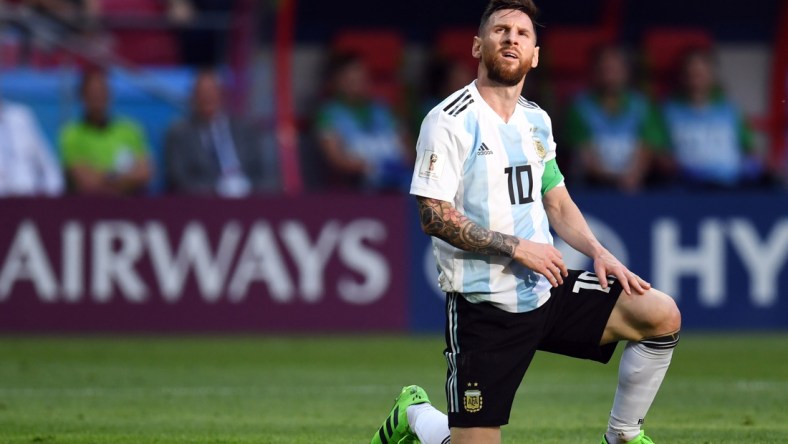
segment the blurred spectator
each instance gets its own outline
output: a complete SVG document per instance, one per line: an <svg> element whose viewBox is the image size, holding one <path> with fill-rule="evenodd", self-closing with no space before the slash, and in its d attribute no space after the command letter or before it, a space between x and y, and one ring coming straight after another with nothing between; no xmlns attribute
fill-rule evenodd
<svg viewBox="0 0 788 444"><path fill-rule="evenodd" d="M179 29L178 33L180 50L183 63L193 66L205 68L219 65L222 61L227 37L227 30L222 28L221 24L227 20L232 11L233 3L226 0L167 0L168 6L168 17Z"/></svg>
<svg viewBox="0 0 788 444"><path fill-rule="evenodd" d="M329 62L327 77L330 83L330 96L317 115L316 126L320 148L329 170L329 183L341 187L354 187L369 190L403 190L409 184L412 171L411 158L407 153L401 126L388 106L370 97L368 71L362 59L357 54L343 53L334 55Z"/></svg>
<svg viewBox="0 0 788 444"><path fill-rule="evenodd" d="M61 132L60 141L63 160L71 188L77 193L114 195L131 194L143 191L151 178L152 169L150 161L147 141L141 128L134 122L125 118L111 116L109 112L110 92L106 73L98 70L91 70L84 73L80 83L79 90L84 109L84 119L66 125Z"/></svg>
<svg viewBox="0 0 788 444"><path fill-rule="evenodd" d="M270 181L266 173L266 167L259 136L251 125L228 116L223 108L222 84L216 72L206 70L199 73L195 81L192 98L192 113L190 117L173 125L167 132L165 144L168 185L171 191L198 194L215 194L227 197L240 197L262 190Z"/></svg>
<svg viewBox="0 0 788 444"><path fill-rule="evenodd" d="M754 148L753 133L736 105L727 99L718 82L715 70L716 66L712 51L705 49L692 49L685 54L678 71L679 77L677 83L680 89L677 95L667 100L663 107L665 129L661 139L663 146L669 147L682 184L703 188L730 188L760 180L763 173L762 162Z"/></svg>
<svg viewBox="0 0 788 444"><path fill-rule="evenodd" d="M638 190L641 186L648 170L651 157L648 141L653 129L654 110L646 98L630 88L630 69L627 58L622 49L615 46L605 46L598 49L594 58L591 85L589 90L578 95L572 104L568 117L568 140L572 147L579 155L579 173L586 184L593 186L612 187L631 192Z"/></svg>
<svg viewBox="0 0 788 444"><path fill-rule="evenodd" d="M61 194L63 187L63 180L60 167L48 144L32 111L25 106L0 100L0 197L48 195L53 196Z"/></svg>

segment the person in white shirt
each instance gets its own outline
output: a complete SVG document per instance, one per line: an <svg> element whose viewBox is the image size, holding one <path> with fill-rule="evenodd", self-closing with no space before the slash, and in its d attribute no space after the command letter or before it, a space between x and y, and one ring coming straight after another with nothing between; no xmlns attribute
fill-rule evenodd
<svg viewBox="0 0 788 444"><path fill-rule="evenodd" d="M45 196L57 196L63 192L64 182L60 166L40 128L39 124L34 114L27 106L0 100L0 197Z"/></svg>

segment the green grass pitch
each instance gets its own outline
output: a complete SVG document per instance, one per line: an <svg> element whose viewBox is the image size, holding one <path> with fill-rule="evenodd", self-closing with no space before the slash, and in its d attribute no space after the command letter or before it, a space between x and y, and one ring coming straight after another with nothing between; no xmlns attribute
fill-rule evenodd
<svg viewBox="0 0 788 444"><path fill-rule="evenodd" d="M0 443L158 443L363 443L368 441L386 415L401 385L415 383L423 385L438 408L444 409L442 339L437 336L300 336L296 337L204 337L0 338ZM647 420L646 430L659 444L788 443L788 334L703 334L687 332L675 354L672 368ZM603 432L616 383L617 366L599 364L540 353L535 360L517 396L510 424L503 429L505 443L598 443Z"/></svg>

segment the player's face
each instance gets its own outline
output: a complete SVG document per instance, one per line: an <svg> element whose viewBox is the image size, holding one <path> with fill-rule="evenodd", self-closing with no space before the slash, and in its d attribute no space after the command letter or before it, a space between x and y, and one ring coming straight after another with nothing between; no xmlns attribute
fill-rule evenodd
<svg viewBox="0 0 788 444"><path fill-rule="evenodd" d="M473 50L473 56L482 60L482 69L481 74L496 83L506 86L515 86L522 82L525 76L531 68L535 68L538 64L539 49L536 45L536 35L533 23L529 16L521 11L507 9L494 12L480 33L481 35L475 38Z"/></svg>

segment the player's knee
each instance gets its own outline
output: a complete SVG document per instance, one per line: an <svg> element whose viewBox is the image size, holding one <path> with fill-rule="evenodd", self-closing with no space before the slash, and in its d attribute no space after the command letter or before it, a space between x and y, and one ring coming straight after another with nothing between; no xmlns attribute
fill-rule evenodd
<svg viewBox="0 0 788 444"><path fill-rule="evenodd" d="M663 293L658 293L658 302L652 311L648 319L649 327L653 334L662 335L679 331L681 327L681 314L679 309L673 298L668 296Z"/></svg>
<svg viewBox="0 0 788 444"><path fill-rule="evenodd" d="M674 300L665 294L656 290L650 290L647 294L643 304L633 311L631 321L642 337L653 337L671 333L680 330L681 326L681 314Z"/></svg>
<svg viewBox="0 0 788 444"><path fill-rule="evenodd" d="M679 331L681 327L681 314L679 309L673 298L667 297L665 300L665 306L661 329L667 333Z"/></svg>
<svg viewBox="0 0 788 444"><path fill-rule="evenodd" d="M681 314L674 300L666 295L658 293L659 303L655 305L650 321L649 328L644 332L646 337L638 342L642 345L654 350L666 350L675 348L679 342L681 323Z"/></svg>

